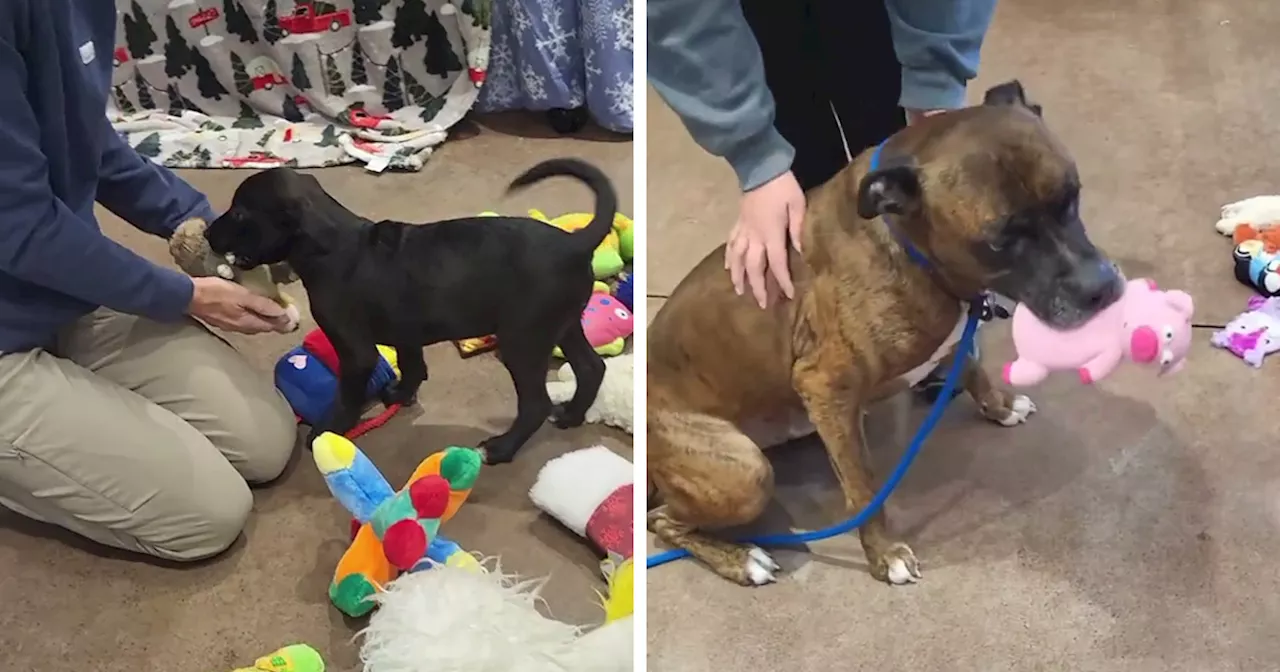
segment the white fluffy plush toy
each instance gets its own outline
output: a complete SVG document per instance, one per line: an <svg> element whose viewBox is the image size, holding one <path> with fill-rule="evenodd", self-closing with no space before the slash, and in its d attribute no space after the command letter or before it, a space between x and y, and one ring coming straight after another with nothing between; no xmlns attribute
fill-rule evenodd
<svg viewBox="0 0 1280 672"><path fill-rule="evenodd" d="M379 604L367 628L360 633L363 672L630 672L633 668L633 627L630 613L583 634L583 629L543 617L536 608L542 583L504 575L497 566L486 572L476 572L449 566L403 575L374 597Z"/></svg>
<svg viewBox="0 0 1280 672"><path fill-rule="evenodd" d="M1214 227L1221 235L1232 236L1237 226L1241 224L1248 224L1258 231L1263 231L1280 226L1280 196L1272 195L1263 195L1224 205L1221 210L1220 219Z"/></svg>
<svg viewBox="0 0 1280 672"><path fill-rule="evenodd" d="M634 472L632 463L602 445L566 453L547 462L539 472L528 495L536 507L553 517L573 532L591 541L607 557L601 568L607 576L633 554L634 524L633 510Z"/></svg>
<svg viewBox="0 0 1280 672"><path fill-rule="evenodd" d="M633 433L634 366L632 353L625 353L618 356L605 358L606 370L602 385L595 401L586 414L586 423L601 423L618 428L628 433ZM564 403L572 397L577 385L571 367L566 363L556 372L556 380L546 383L552 403Z"/></svg>

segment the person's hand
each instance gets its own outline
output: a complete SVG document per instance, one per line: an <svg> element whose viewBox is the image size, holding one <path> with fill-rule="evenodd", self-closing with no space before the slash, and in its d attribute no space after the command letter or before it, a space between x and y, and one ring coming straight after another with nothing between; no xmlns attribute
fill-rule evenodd
<svg viewBox="0 0 1280 672"><path fill-rule="evenodd" d="M254 334L276 331L284 332L288 329L289 320L284 308L271 300L253 293L241 285L216 277L193 278L194 291L187 313L219 329L246 334Z"/></svg>
<svg viewBox="0 0 1280 672"><path fill-rule="evenodd" d="M792 173L788 171L768 182L744 194L741 200L739 217L729 236L725 254L725 268L729 270L736 293L741 296L748 282L757 303L763 308L767 307L766 269L773 275L787 298L794 298L794 290L789 273L787 243L788 235L795 249L800 250L800 234L805 211L805 196Z"/></svg>
<svg viewBox="0 0 1280 672"><path fill-rule="evenodd" d="M912 125L927 117L945 112L947 110L941 109L906 109L907 124Z"/></svg>

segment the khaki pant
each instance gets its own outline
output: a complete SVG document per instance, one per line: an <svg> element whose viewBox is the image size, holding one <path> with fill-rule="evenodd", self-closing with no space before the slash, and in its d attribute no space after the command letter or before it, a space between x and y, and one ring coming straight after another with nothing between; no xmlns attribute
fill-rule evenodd
<svg viewBox="0 0 1280 672"><path fill-rule="evenodd" d="M271 481L282 472L296 443L295 417L266 372L256 370L232 348L195 321L162 324L102 309L81 319L60 334L54 354L44 350L0 355L0 503L21 514L60 526L107 545L173 560L197 560L225 551L238 537L254 502L247 484Z"/></svg>

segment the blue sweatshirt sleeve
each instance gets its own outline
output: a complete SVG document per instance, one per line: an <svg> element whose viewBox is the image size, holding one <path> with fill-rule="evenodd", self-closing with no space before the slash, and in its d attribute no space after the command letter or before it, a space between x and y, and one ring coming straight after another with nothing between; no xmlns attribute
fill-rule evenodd
<svg viewBox="0 0 1280 672"><path fill-rule="evenodd" d="M648 79L657 92L680 118L692 137L706 152L725 158L733 168L744 191L758 187L790 169L795 149L774 129L775 103L766 83L762 56L738 0L650 0L646 7L648 32Z"/></svg>
<svg viewBox="0 0 1280 672"><path fill-rule="evenodd" d="M979 63L981 46L995 10L996 0L885 0L890 22L895 51L902 67L901 106L910 110L955 109L964 106L967 82L976 76Z"/></svg>
<svg viewBox="0 0 1280 672"><path fill-rule="evenodd" d="M7 101L0 108L0 188L0 271L35 285L42 286L95 305L163 321L173 321L184 315L192 297L193 284L186 275L151 263L103 235L94 222L85 222L52 193L49 180L48 162L39 145L40 128L32 108L25 95L28 77L24 60L12 43L0 36L0 91L7 92Z"/></svg>
<svg viewBox="0 0 1280 672"><path fill-rule="evenodd" d="M103 148L97 197L99 203L128 223L146 232L168 238L177 226L188 219L199 218L211 223L216 217L205 196L169 170L146 159L130 146L114 129L104 113L102 120Z"/></svg>

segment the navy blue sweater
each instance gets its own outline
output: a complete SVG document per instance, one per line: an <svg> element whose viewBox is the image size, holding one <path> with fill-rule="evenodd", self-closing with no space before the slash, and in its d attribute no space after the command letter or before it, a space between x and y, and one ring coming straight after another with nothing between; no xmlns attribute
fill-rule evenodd
<svg viewBox="0 0 1280 672"><path fill-rule="evenodd" d="M140 156L114 131L105 115L111 74L116 22L115 3L108 0L0 0L0 149L0 353L51 345L58 329L100 306L163 321L178 320L186 311L193 291L189 277L149 262L103 235L94 216L95 201L141 230L167 237L187 217L213 217L207 199L175 175Z"/></svg>

